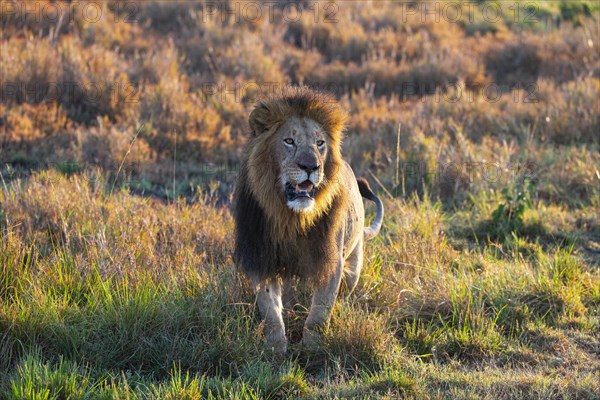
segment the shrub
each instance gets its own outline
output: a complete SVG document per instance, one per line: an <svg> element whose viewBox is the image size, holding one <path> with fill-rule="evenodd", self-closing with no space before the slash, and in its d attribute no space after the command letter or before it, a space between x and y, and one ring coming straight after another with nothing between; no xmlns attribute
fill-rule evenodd
<svg viewBox="0 0 600 400"><path fill-rule="evenodd" d="M534 188L532 182L525 180L524 182L515 184L514 187L507 187L502 190L503 201L498 206L492 213L492 221L496 226L501 237L506 237L518 231L523 225L525 212L533 206L532 199L532 195Z"/></svg>

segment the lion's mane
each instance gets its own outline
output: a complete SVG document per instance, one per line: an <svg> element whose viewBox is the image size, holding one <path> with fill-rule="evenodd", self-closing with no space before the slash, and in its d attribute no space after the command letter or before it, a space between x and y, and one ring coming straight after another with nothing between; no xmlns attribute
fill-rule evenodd
<svg viewBox="0 0 600 400"><path fill-rule="evenodd" d="M252 133L243 155L240 173L235 193L234 216L236 223L236 239L235 258L246 273L260 279L279 276L285 277L298 276L316 284L329 276L337 261L337 228L343 221L346 200L339 177L343 162L341 154L341 143L347 114L332 96L303 87L281 89L279 94L260 100L248 118ZM315 199L315 205L310 212L296 213L289 209L279 183L280 167L274 157L273 146L275 134L279 126L293 116L310 118L320 124L328 138L328 151L324 169L325 178L323 184L318 188ZM307 258L311 261L300 265L299 260Z"/></svg>

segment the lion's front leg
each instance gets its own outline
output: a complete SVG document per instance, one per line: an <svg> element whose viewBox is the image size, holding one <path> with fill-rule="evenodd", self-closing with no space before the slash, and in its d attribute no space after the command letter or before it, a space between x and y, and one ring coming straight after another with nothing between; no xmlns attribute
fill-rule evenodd
<svg viewBox="0 0 600 400"><path fill-rule="evenodd" d="M340 258L335 270L329 280L322 285L316 288L313 295L310 311L304 326L302 343L305 345L311 347L315 345L320 341L321 333L327 326L330 319L333 306L337 297L343 273L343 260Z"/></svg>
<svg viewBox="0 0 600 400"><path fill-rule="evenodd" d="M277 355L283 355L287 350L287 340L285 336L285 328L282 316L283 307L282 302L282 284L277 278L271 280L258 282L254 285L255 289L258 306L262 316L265 320L265 331L267 346L270 349Z"/></svg>

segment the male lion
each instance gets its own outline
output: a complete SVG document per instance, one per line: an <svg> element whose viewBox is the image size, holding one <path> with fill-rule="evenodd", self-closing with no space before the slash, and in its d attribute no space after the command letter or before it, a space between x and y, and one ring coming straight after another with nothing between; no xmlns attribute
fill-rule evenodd
<svg viewBox="0 0 600 400"><path fill-rule="evenodd" d="M332 96L303 87L283 89L280 94L259 102L249 116L252 134L243 157L241 170L235 193L235 209L236 235L235 258L252 282L260 311L265 319L265 328L268 347L278 354L286 353L287 343L282 315L282 294L284 283L293 277L299 277L312 285L314 289L311 308L303 330L303 344L310 345L318 341L320 331L327 325L343 276L350 293L357 284L363 261L363 240L376 236L381 227L383 216L383 205L364 179L356 179L351 168L341 157L341 142L346 114ZM364 228L364 209L362 196L376 203L377 211L375 220L370 227Z"/></svg>

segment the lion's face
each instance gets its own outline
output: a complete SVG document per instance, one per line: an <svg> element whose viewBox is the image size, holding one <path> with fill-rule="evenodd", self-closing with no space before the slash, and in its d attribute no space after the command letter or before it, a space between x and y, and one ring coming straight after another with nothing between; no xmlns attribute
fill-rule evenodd
<svg viewBox="0 0 600 400"><path fill-rule="evenodd" d="M242 165L238 196L257 202L269 222L269 228L273 237L290 239L299 233L305 232L327 213L342 189L337 175L344 166L341 154L341 144L344 126L347 115L339 103L330 95L303 87L282 89L281 93L258 101L248 118L251 134Z"/></svg>
<svg viewBox="0 0 600 400"><path fill-rule="evenodd" d="M280 126L274 137L275 158L278 163L280 172L279 181L280 187L287 201L287 206L295 212L299 213L309 211L314 207L316 192L325 184L324 173L324 167L328 149L327 136L318 123L309 118L292 117Z"/></svg>

